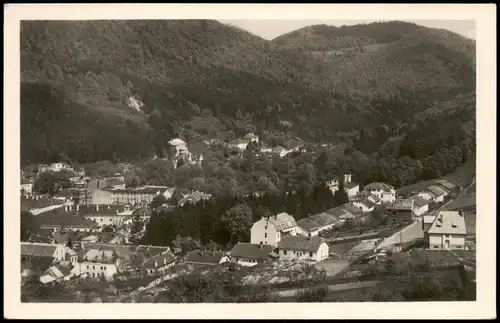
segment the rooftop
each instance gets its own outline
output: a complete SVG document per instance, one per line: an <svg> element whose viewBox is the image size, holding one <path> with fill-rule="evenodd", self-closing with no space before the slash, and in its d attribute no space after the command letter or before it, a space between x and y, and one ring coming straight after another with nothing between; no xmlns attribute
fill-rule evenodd
<svg viewBox="0 0 500 323"><path fill-rule="evenodd" d="M394 190L394 187L388 184L379 182L375 182L367 185L364 189L367 190L375 190L380 191L389 192L392 190Z"/></svg>
<svg viewBox="0 0 500 323"><path fill-rule="evenodd" d="M437 196L442 196L446 194L447 193L444 189L439 187L435 185L431 185L427 187L427 190L431 191L433 193Z"/></svg>
<svg viewBox="0 0 500 323"><path fill-rule="evenodd" d="M264 260L268 258L270 253L273 251L273 246L264 244L260 244L244 243L240 242L234 246L230 253L230 257L240 257L245 258L260 259Z"/></svg>
<svg viewBox="0 0 500 323"><path fill-rule="evenodd" d="M36 257L53 257L53 256L55 252L59 245L44 243L37 243L25 242L21 242L21 255L23 256Z"/></svg>
<svg viewBox="0 0 500 323"><path fill-rule="evenodd" d="M413 195L415 196L411 196L410 199L414 202L415 206L420 207L424 206L429 204L429 202L417 195Z"/></svg>
<svg viewBox="0 0 500 323"><path fill-rule="evenodd" d="M294 227L298 225L297 224L293 216L290 215L284 212L269 217L268 220L275 228L278 231L286 230Z"/></svg>
<svg viewBox="0 0 500 323"><path fill-rule="evenodd" d="M221 260L224 256L224 253L217 251L209 251L195 250L191 252L190 252L187 257L185 261L186 263L197 264L218 265Z"/></svg>
<svg viewBox="0 0 500 323"><path fill-rule="evenodd" d="M38 221L41 227L55 227L53 226L76 227L93 228L98 226L96 223L89 219L87 219L82 216L78 215L76 211L67 211L61 208L49 211L37 216Z"/></svg>
<svg viewBox="0 0 500 323"><path fill-rule="evenodd" d="M162 253L149 258L143 263L143 267L147 269L152 269L157 267L161 267L171 263L175 261L175 257L170 251L166 251Z"/></svg>
<svg viewBox="0 0 500 323"><path fill-rule="evenodd" d="M439 211L432 224L427 230L428 233L435 234L466 234L467 232L465 220L463 213L459 211Z"/></svg>
<svg viewBox="0 0 500 323"><path fill-rule="evenodd" d="M386 207L389 209L396 209L407 210L411 210L413 209L414 201L411 199L396 199L395 201L388 206Z"/></svg>
<svg viewBox="0 0 500 323"><path fill-rule="evenodd" d="M351 189L359 186L359 184L352 182L348 182L344 183L344 188L349 189Z"/></svg>
<svg viewBox="0 0 500 323"><path fill-rule="evenodd" d="M294 236L290 235L282 238L278 245L278 249L283 249L301 251L312 252L316 252L320 246L325 240L319 237L312 237L310 238L302 236Z"/></svg>

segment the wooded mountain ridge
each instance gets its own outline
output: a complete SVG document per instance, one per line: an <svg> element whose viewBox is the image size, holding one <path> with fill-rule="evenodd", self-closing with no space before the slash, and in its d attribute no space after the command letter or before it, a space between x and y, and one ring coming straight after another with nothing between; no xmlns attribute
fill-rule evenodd
<svg viewBox="0 0 500 323"><path fill-rule="evenodd" d="M74 161L89 162L98 160L131 159L161 155L166 142L177 135L190 142L217 137L229 140L251 131L266 137L280 136L286 139L297 136L311 142L331 142L350 141L353 149L368 154L388 154L388 143L396 142L398 152L390 151L396 159L406 156L423 160L465 141L475 141L475 42L447 31L431 29L403 22L392 22L343 27L311 26L268 41L242 30L210 20L131 21L41 21L23 22L21 26L21 151L23 163L48 161L54 154L65 153ZM427 120L450 125L443 128L430 127ZM429 147L423 154L418 145ZM475 148L468 144L462 151Z"/></svg>

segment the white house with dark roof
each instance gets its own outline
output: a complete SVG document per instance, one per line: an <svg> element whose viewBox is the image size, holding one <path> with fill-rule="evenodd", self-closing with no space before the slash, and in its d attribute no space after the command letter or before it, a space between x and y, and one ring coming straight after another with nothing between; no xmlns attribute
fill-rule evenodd
<svg viewBox="0 0 500 323"><path fill-rule="evenodd" d="M390 185L385 183L378 182L374 182L364 187L364 191L376 196L380 199L381 199L383 203L393 203L396 198L396 192L393 186Z"/></svg>
<svg viewBox="0 0 500 323"><path fill-rule="evenodd" d="M293 216L286 213L279 213L279 214L264 218L254 223L251 230L251 243L256 244L262 244L276 246L282 237L289 235L297 235L300 230Z"/></svg>
<svg viewBox="0 0 500 323"><path fill-rule="evenodd" d="M354 205L359 208L362 212L369 212L373 211L375 207L375 203L371 200L368 198L366 198L360 201L354 201L353 204Z"/></svg>
<svg viewBox="0 0 500 323"><path fill-rule="evenodd" d="M460 211L439 211L434 219L433 223L430 226L424 233L424 237L427 248L431 250L466 250L466 236L467 232L464 214Z"/></svg>
<svg viewBox="0 0 500 323"><path fill-rule="evenodd" d="M39 280L42 284L53 283L61 282L62 281L67 280L71 277L72 273L71 270L72 268L60 264L52 266L43 272L40 277Z"/></svg>
<svg viewBox="0 0 500 323"><path fill-rule="evenodd" d="M428 201L417 195L415 195L408 198L414 202L413 207L413 212L415 216L420 216L428 212L430 203Z"/></svg>
<svg viewBox="0 0 500 323"><path fill-rule="evenodd" d="M290 236L286 236L278 244L278 251L280 260L292 260L297 259L302 260L321 261L329 257L329 247L325 240L319 237Z"/></svg>
<svg viewBox="0 0 500 323"><path fill-rule="evenodd" d="M93 246L87 250L85 250L81 253L79 258L80 268L80 274L86 274L88 277L95 278L103 277L108 280L113 278L113 277L118 271L117 264L116 266L117 254L112 250L104 250Z"/></svg>
<svg viewBox="0 0 500 323"><path fill-rule="evenodd" d="M244 243L240 242L234 246L229 255L231 262L239 264L243 266L254 266L260 263L265 262L272 259L277 259L279 256L273 252L274 248L273 246L264 244Z"/></svg>
<svg viewBox="0 0 500 323"><path fill-rule="evenodd" d="M114 225L118 226L122 224L127 218L131 216L133 212L133 208L129 204L121 205L114 204L102 205L97 204L95 205L82 206L78 206L74 210L78 210L79 214L84 217L93 221L100 227L107 225Z"/></svg>

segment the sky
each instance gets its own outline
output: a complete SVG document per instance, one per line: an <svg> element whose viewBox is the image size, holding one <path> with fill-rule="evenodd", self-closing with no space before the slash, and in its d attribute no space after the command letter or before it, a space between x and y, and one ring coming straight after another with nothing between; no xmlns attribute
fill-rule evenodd
<svg viewBox="0 0 500 323"><path fill-rule="evenodd" d="M321 24L336 26L349 25L353 25L363 23L369 23L375 21L361 20L218 20L222 23L234 25L244 29L265 39L270 40L281 35L306 26ZM475 21L473 20L415 20L413 21L409 21L426 27L435 28L446 29L469 38L476 39L475 32L476 34Z"/></svg>

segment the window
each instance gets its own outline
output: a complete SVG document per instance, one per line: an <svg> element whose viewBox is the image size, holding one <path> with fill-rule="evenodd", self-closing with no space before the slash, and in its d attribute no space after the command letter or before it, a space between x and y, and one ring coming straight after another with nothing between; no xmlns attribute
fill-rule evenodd
<svg viewBox="0 0 500 323"><path fill-rule="evenodd" d="M267 244L267 241L265 241L265 244Z"/></svg>
<svg viewBox="0 0 500 323"><path fill-rule="evenodd" d="M434 246L434 249L437 249L438 247L439 246Z"/></svg>
<svg viewBox="0 0 500 323"><path fill-rule="evenodd" d="M458 245L457 248L461 249L463 247L460 245Z"/></svg>
<svg viewBox="0 0 500 323"><path fill-rule="evenodd" d="M87 264L87 269L89 269L89 266Z"/></svg>
<svg viewBox="0 0 500 323"><path fill-rule="evenodd" d="M287 255L287 250L283 250L284 255Z"/></svg>
<svg viewBox="0 0 500 323"><path fill-rule="evenodd" d="M93 270L95 270L95 266L93 266Z"/></svg>
<svg viewBox="0 0 500 323"><path fill-rule="evenodd" d="M309 255L311 257L313 257L313 252L310 252Z"/></svg>
<svg viewBox="0 0 500 323"><path fill-rule="evenodd" d="M267 238L267 233L265 233L265 238Z"/></svg>

